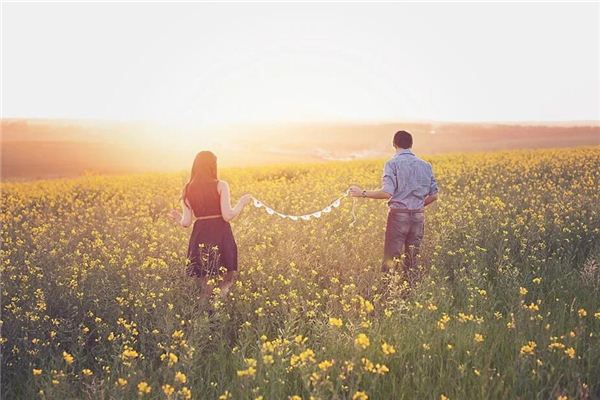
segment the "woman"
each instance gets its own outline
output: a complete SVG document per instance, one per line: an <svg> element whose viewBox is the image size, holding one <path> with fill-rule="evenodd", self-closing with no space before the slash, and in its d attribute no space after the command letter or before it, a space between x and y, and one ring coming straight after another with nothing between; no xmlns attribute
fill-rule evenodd
<svg viewBox="0 0 600 400"><path fill-rule="evenodd" d="M187 256L188 261L187 272L190 276L198 277L201 290L200 298L202 302L206 301L212 292L212 288L208 284L209 277L219 275L222 266L226 271L219 285L221 296L226 296L236 276L238 265L237 246L229 222L239 215L245 206L251 202L251 197L248 193L241 197L235 207L231 206L229 185L224 181L217 179L217 158L211 151L202 151L197 154L194 161L189 182L184 187L181 199L182 213L172 210L168 215L183 227L189 227L195 217L192 233L189 242Z"/></svg>

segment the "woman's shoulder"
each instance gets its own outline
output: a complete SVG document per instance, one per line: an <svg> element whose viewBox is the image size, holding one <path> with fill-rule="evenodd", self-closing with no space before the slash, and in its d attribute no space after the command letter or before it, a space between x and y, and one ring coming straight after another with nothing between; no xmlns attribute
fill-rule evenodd
<svg viewBox="0 0 600 400"><path fill-rule="evenodd" d="M217 188L219 191L220 192L225 189L229 189L229 183L228 185L227 181L221 180L217 180Z"/></svg>

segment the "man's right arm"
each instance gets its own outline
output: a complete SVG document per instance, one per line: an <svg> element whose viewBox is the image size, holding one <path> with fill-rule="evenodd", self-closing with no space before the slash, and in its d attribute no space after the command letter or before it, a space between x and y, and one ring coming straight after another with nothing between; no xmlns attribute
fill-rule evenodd
<svg viewBox="0 0 600 400"><path fill-rule="evenodd" d="M395 184L393 167L390 161L385 163L382 179L382 188L375 190L364 190L356 186L351 186L349 189L349 193L354 197L361 197L373 199L388 200L392 197L395 191Z"/></svg>

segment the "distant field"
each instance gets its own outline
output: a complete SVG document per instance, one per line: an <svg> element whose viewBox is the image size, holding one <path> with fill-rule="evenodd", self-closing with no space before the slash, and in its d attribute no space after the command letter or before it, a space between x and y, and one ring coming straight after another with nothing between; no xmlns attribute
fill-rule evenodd
<svg viewBox="0 0 600 400"><path fill-rule="evenodd" d="M0 220L2 240L2 381L1 396L7 399L353 399L600 399L600 147L428 156L438 179L441 199L427 210L420 283L410 292L399 276L385 277L379 273L386 208L384 202L344 199L340 208L316 221L294 222L265 214L264 210L248 209L232 224L240 251L240 277L227 299L214 305L218 312L210 319L196 308L190 280L183 272L189 231L175 226L164 214L176 203L186 175L179 173L150 173L3 184ZM369 187L378 186L384 160L223 169L222 177L230 182L235 197L247 191L283 212L302 213L323 207L353 183ZM351 227L353 204L357 222Z"/></svg>
<svg viewBox="0 0 600 400"><path fill-rule="evenodd" d="M205 149L213 150L219 157L221 165L240 166L295 162L384 158L392 152L391 137L398 129L406 129L415 135L415 151L421 154L502 150L524 148L575 147L589 145L600 145L600 126L597 122L544 125L536 124L507 125L493 124L421 123L352 124L330 123L264 125L252 125L213 129L183 129L175 127L134 124L115 124L74 121L36 121L8 120L2 122L2 178L15 180L79 176L85 171L105 173L119 173L149 171L175 171L189 168L196 152Z"/></svg>

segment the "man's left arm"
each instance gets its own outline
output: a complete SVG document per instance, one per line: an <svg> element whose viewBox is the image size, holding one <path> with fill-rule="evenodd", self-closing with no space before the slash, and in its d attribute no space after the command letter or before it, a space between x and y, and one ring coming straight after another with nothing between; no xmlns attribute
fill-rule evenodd
<svg viewBox="0 0 600 400"><path fill-rule="evenodd" d="M435 178L432 170L430 165L431 175L431 180L429 193L424 200L424 206L426 206L430 204L438 199L438 194L439 190L436 179Z"/></svg>

